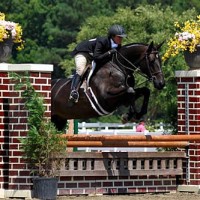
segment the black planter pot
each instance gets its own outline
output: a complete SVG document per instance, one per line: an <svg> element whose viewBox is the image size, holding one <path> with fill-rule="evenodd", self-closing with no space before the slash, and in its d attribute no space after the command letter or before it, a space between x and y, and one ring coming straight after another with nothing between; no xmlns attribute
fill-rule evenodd
<svg viewBox="0 0 200 200"><path fill-rule="evenodd" d="M58 179L53 177L52 178L44 177L40 177L33 179L33 196L34 198L38 198L44 200L52 200L56 199L57 193L57 191Z"/></svg>
<svg viewBox="0 0 200 200"><path fill-rule="evenodd" d="M5 62L11 57L13 44L13 40L10 38L4 41L5 42L0 42L0 62Z"/></svg>
<svg viewBox="0 0 200 200"><path fill-rule="evenodd" d="M192 53L188 51L185 51L184 54L185 60L190 69L200 69L200 45L197 45L196 47L196 51Z"/></svg>

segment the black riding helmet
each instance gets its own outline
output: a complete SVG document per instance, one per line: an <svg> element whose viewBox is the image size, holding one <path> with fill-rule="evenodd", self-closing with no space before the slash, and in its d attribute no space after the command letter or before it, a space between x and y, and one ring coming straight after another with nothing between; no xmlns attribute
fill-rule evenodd
<svg viewBox="0 0 200 200"><path fill-rule="evenodd" d="M108 31L108 35L110 38L115 36L126 37L126 34L124 28L120 25L114 25L110 27Z"/></svg>

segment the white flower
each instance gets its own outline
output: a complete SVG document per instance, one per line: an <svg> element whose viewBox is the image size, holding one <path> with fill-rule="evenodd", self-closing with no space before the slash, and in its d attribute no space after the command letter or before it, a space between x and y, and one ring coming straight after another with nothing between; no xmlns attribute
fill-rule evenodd
<svg viewBox="0 0 200 200"><path fill-rule="evenodd" d="M195 39L195 35L188 32L184 32L182 33L176 33L175 36L177 37L179 41L188 40Z"/></svg>

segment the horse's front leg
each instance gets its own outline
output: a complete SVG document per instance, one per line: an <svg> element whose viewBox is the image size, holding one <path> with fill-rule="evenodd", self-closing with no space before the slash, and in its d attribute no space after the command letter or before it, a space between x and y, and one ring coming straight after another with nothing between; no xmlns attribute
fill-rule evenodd
<svg viewBox="0 0 200 200"><path fill-rule="evenodd" d="M128 121L132 121L140 119L141 117L147 113L148 104L150 95L150 91L148 88L144 87L141 87L143 88L139 88L135 89L135 94L131 102L128 113L124 114L122 117L122 121L123 123L127 123ZM136 106L135 101L140 97L144 96L142 105L139 112L138 110L137 112L138 108Z"/></svg>
<svg viewBox="0 0 200 200"><path fill-rule="evenodd" d="M122 122L122 123L126 123L130 121L134 118L135 105L131 105L130 104L128 113L123 114L121 118Z"/></svg>
<svg viewBox="0 0 200 200"><path fill-rule="evenodd" d="M141 108L139 112L136 112L136 119L140 119L141 117L147 113L149 101L150 94L150 90L148 88L144 87L142 88L138 88L138 98L141 96L145 97L143 98L143 102Z"/></svg>

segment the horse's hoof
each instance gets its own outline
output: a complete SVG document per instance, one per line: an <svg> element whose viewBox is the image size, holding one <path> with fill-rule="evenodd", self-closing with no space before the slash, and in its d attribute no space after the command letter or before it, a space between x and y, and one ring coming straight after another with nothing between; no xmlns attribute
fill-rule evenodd
<svg viewBox="0 0 200 200"><path fill-rule="evenodd" d="M131 87L130 86L127 90L127 93L135 94L135 90Z"/></svg>
<svg viewBox="0 0 200 200"><path fill-rule="evenodd" d="M123 124L127 123L128 121L128 116L129 115L126 114L122 115L121 120Z"/></svg>
<svg viewBox="0 0 200 200"><path fill-rule="evenodd" d="M131 122L133 122L131 123L138 121L134 118L133 118L129 121Z"/></svg>

